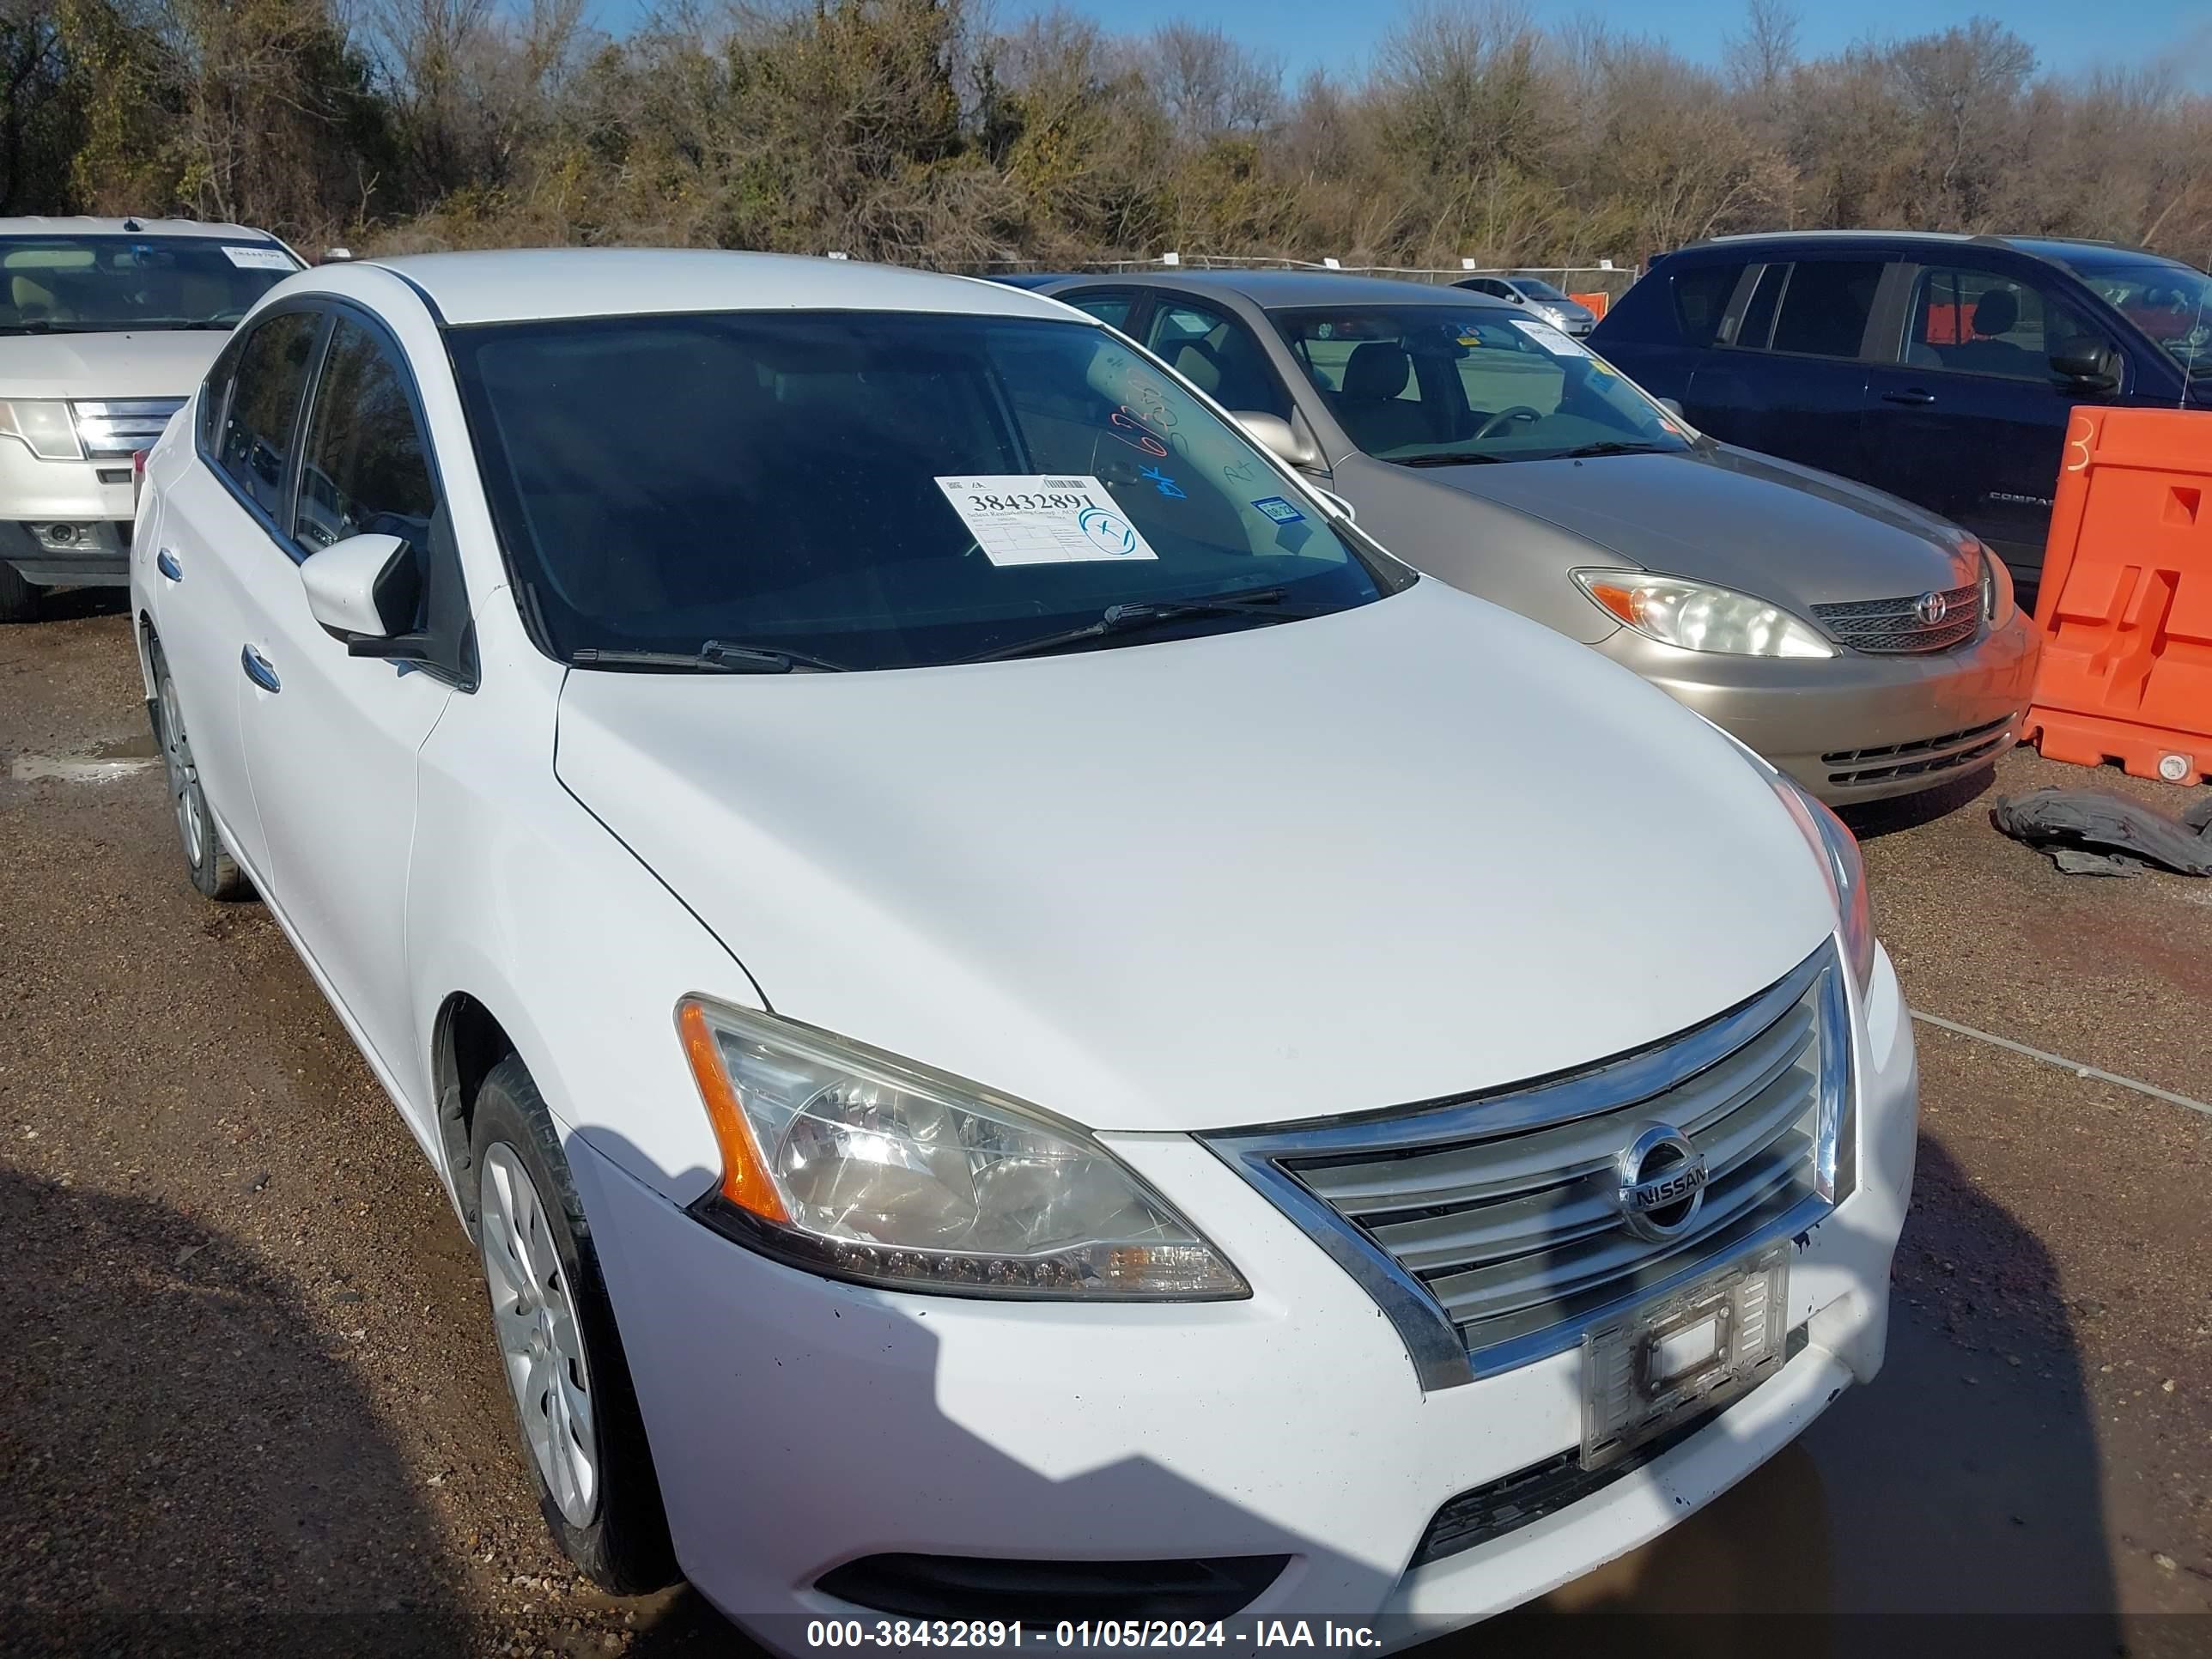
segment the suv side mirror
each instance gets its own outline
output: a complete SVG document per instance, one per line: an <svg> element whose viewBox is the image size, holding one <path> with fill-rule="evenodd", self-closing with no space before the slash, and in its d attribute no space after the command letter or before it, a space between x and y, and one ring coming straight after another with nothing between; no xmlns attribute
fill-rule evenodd
<svg viewBox="0 0 2212 1659"><path fill-rule="evenodd" d="M348 537L312 553L299 568L311 616L320 626L345 641L352 655L389 655L410 636L420 597L419 564L406 540L391 534L365 533Z"/></svg>
<svg viewBox="0 0 2212 1659"><path fill-rule="evenodd" d="M2082 388L2106 392L2117 390L2120 382L2120 360L2113 347L2094 338L2078 338L2068 341L2049 356L2050 367L2056 376Z"/></svg>
<svg viewBox="0 0 2212 1659"><path fill-rule="evenodd" d="M1321 458L1315 444L1283 418L1269 413L1253 411L1232 411L1232 418L1243 427L1247 434L1283 461L1294 467L1303 468L1316 465Z"/></svg>

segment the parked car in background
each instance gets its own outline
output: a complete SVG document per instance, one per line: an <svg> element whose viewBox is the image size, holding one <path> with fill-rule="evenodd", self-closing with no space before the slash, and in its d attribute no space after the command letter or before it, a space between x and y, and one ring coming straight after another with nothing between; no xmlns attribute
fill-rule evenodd
<svg viewBox="0 0 2212 1659"><path fill-rule="evenodd" d="M1875 231L1728 236L1662 256L1597 326L1591 343L1653 393L1677 400L1693 425L1725 441L1871 484L1933 511L1981 537L2007 562L2025 604L2035 600L2069 410L2077 404L2212 406L2212 278L2183 264L2114 244Z"/></svg>
<svg viewBox="0 0 2212 1659"><path fill-rule="evenodd" d="M1522 306L1573 337L1586 337L1591 333L1598 319L1595 313L1554 286L1538 278L1513 276L1482 276L1461 280L1452 286Z"/></svg>
<svg viewBox="0 0 2212 1659"><path fill-rule="evenodd" d="M148 448L203 375L233 325L268 288L301 265L285 246L264 233L237 226L149 219L0 218L0 623L33 619L43 586L124 586L133 511L133 453Z"/></svg>
<svg viewBox="0 0 2212 1659"><path fill-rule="evenodd" d="M152 452L132 563L132 608L190 878L203 892L260 891L420 1140L480 1250L499 1351L546 1521L582 1572L629 1591L684 1571L712 1603L788 1653L824 1620L1401 1619L1398 1631L1443 1630L1515 1604L1665 1530L1759 1465L1880 1364L1917 1136L1913 1038L1849 830L1795 783L1612 663L1395 561L1176 376L1076 311L1008 287L855 264L708 252L599 250L438 256L323 266L270 295Z"/></svg>
<svg viewBox="0 0 2212 1659"><path fill-rule="evenodd" d="M1284 457L1355 507L1362 526L1415 566L1595 647L1711 718L1830 802L1908 793L1990 762L2014 743L2032 690L2038 638L2015 605L2004 567L1969 533L1905 503L1844 480L1714 441L1685 424L1587 349L1523 312L1460 289L1321 273L1218 271L1073 280L1048 291L1122 328L1212 396Z"/></svg>

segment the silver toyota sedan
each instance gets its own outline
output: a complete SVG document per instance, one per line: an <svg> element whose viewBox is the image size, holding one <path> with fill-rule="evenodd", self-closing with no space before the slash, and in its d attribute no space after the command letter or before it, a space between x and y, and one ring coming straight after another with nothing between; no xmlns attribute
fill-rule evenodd
<svg viewBox="0 0 2212 1659"><path fill-rule="evenodd" d="M1416 567L1595 647L1700 712L1833 804L1919 791L1989 763L2015 742L2033 682L2039 639L2002 563L1968 532L1892 496L1826 473L1716 442L1560 331L1511 306L1466 290L1318 272L1255 270L1066 278L1046 290L1121 329L1237 415L1254 435L1350 505L1361 528Z"/></svg>

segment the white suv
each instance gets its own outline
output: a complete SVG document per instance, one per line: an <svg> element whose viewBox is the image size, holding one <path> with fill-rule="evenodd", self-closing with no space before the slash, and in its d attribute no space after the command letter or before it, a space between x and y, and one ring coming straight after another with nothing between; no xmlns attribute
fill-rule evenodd
<svg viewBox="0 0 2212 1659"><path fill-rule="evenodd" d="M210 364L229 331L267 289L301 266L286 246L260 230L184 221L75 218L0 218L0 623L31 619L42 586L123 586L133 505L133 454L149 447Z"/></svg>
<svg viewBox="0 0 2212 1659"><path fill-rule="evenodd" d="M945 1618L974 1646L1040 1619L1211 1621L1333 1615L1399 1642L1512 1605L1651 1537L1731 1485L1878 1367L1916 1141L1914 1048L1848 831L1795 785L1660 692L1577 644L1402 567L1187 383L1090 317L1006 287L853 264L720 253L598 250L436 256L320 268L268 295L150 458L131 570L145 673L192 879L207 893L261 892L397 1103L481 1249L496 1340L547 1522L575 1562L610 1589L653 1588L676 1570L772 1646L794 1652Z"/></svg>

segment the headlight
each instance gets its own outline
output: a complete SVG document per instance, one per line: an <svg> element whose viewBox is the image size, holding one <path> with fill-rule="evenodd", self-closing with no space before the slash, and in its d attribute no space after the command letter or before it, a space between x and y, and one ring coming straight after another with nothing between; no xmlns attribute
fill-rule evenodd
<svg viewBox="0 0 2212 1659"><path fill-rule="evenodd" d="M1087 1133L1029 1107L915 1064L764 1014L690 998L678 1006L678 1028L723 1157L723 1178L694 1212L741 1241L812 1272L901 1289L1027 1298L1200 1300L1248 1297L1246 1283L1195 1230Z"/></svg>
<svg viewBox="0 0 2212 1659"><path fill-rule="evenodd" d="M1992 629L2004 626L2013 619L2015 608L2014 589L2008 570L1986 544L1980 547L1982 567L1980 579L1982 613L1987 625Z"/></svg>
<svg viewBox="0 0 2212 1659"><path fill-rule="evenodd" d="M1637 571L1577 568L1571 574L1590 599L1615 619L1659 642L1693 651L1775 658L1832 658L1834 648L1806 623L1775 605L1730 590L1679 578Z"/></svg>
<svg viewBox="0 0 2212 1659"><path fill-rule="evenodd" d="M35 455L50 459L84 459L67 403L56 400L0 400L0 435L15 436L27 444Z"/></svg>
<svg viewBox="0 0 2212 1659"><path fill-rule="evenodd" d="M1771 784L1811 847L1828 881L1839 919L1839 929L1854 980L1863 994L1869 988L1874 964L1876 938L1861 851L1854 834L1832 810L1778 769L1767 767Z"/></svg>

